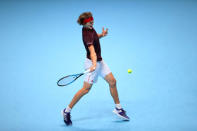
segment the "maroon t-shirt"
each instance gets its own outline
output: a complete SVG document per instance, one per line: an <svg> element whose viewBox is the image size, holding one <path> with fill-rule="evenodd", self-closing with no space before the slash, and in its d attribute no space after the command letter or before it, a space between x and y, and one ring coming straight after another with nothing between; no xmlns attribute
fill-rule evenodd
<svg viewBox="0 0 197 131"><path fill-rule="evenodd" d="M90 28L83 27L82 29L82 33L83 41L87 54L87 58L90 59L91 59L90 56L90 52L88 48L88 46L92 45L93 44L97 57L97 61L101 61L102 60L101 53L101 49L100 45L99 38L96 31L95 32L94 28L92 29L88 29Z"/></svg>

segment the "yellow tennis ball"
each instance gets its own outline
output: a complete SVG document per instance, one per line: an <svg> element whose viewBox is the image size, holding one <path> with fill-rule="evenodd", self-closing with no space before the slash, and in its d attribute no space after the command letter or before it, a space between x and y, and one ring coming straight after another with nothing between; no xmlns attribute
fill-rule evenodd
<svg viewBox="0 0 197 131"><path fill-rule="evenodd" d="M129 74L133 72L132 71L131 69L128 69L128 72Z"/></svg>

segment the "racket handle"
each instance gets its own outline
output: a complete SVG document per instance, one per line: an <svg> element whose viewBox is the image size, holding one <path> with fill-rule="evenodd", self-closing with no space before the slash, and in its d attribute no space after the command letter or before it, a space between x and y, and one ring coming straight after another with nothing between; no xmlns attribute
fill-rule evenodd
<svg viewBox="0 0 197 131"><path fill-rule="evenodd" d="M87 69L87 70L83 72L85 74L90 72L90 69Z"/></svg>

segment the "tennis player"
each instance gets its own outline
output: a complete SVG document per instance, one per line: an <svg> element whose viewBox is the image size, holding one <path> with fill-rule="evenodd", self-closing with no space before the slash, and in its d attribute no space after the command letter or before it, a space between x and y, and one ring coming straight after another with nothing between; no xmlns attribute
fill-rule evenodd
<svg viewBox="0 0 197 131"><path fill-rule="evenodd" d="M103 60L101 54L101 49L99 39L107 35L108 31L108 29L105 30L103 27L102 32L101 34L97 34L97 33L93 27L94 21L93 17L91 12L84 12L79 16L78 21L77 19L78 24L83 26L82 31L83 43L85 47L87 53L87 57L85 60L85 70L90 69L91 72L85 75L83 86L75 95L69 105L63 111L63 115L65 124L68 125L72 125L71 116L70 114L71 110L74 106L82 97L83 96L89 92L93 84L97 82L98 76L101 76L108 83L110 88L110 92L115 104L115 108L113 111L115 114L124 120L129 120L129 118L126 114L125 110L122 108L119 100L118 93L116 85L116 80L113 75L106 63Z"/></svg>

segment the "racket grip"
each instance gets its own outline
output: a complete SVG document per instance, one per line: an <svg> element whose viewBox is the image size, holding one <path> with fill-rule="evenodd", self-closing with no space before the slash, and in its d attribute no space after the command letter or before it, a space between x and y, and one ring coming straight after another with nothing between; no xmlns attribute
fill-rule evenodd
<svg viewBox="0 0 197 131"><path fill-rule="evenodd" d="M88 70L84 71L84 75L85 74L90 72L90 69L86 69Z"/></svg>

